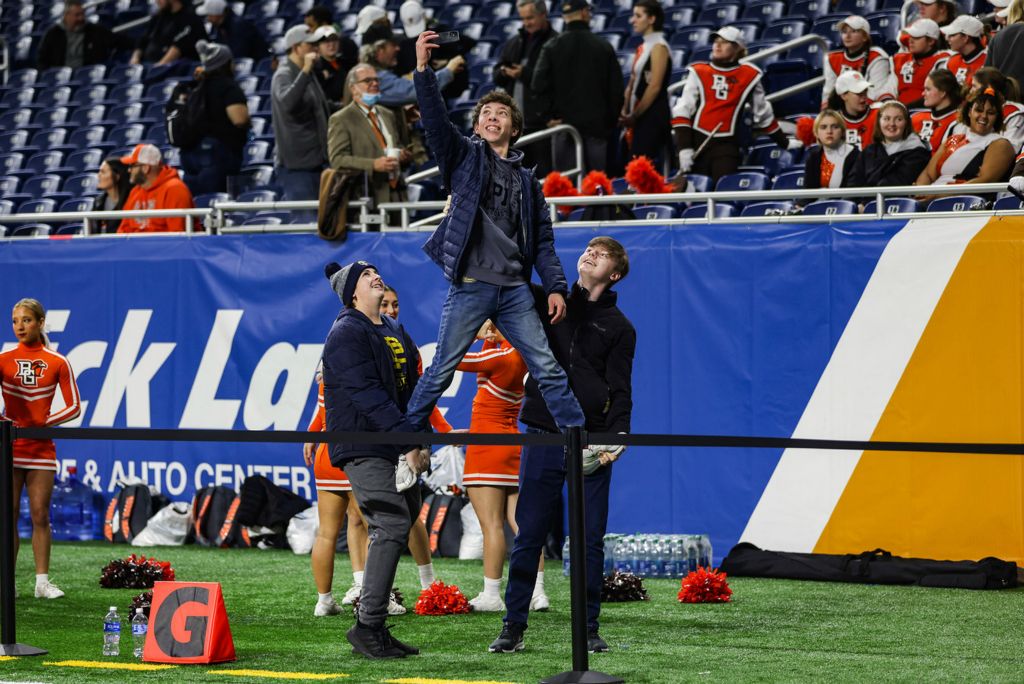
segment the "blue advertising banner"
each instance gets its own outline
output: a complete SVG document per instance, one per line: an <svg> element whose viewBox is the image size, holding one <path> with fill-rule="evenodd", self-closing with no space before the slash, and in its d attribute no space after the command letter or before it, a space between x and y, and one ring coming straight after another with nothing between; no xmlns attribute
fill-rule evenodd
<svg viewBox="0 0 1024 684"><path fill-rule="evenodd" d="M76 370L83 400L81 427L217 428L245 430L302 430L315 410L314 374L324 338L341 305L322 275L328 261L370 260L400 295L401 318L429 365L447 282L419 249L426 234L352 234L338 247L306 235L167 236L126 239L11 240L0 243L0 301L9 306L22 297L38 298L47 307L51 341ZM639 332L634 371L633 432L791 436L886 244L905 224L888 221L848 224L622 228L604 230L626 245L631 261L631 274L618 286L620 306ZM615 466L610 530L622 532L709 532L720 556L739 538L781 455L768 449L630 449ZM247 475L258 472L310 499L315 496L311 471L303 464L299 445L67 442L57 443L62 469L75 464L83 481L107 494L124 477L139 477L174 499L189 499L196 488L218 483L236 488ZM476 382L460 373L439 404L454 427L467 427ZM557 229L556 243L569 279L593 229ZM13 332L0 329L0 344L13 345Z"/></svg>

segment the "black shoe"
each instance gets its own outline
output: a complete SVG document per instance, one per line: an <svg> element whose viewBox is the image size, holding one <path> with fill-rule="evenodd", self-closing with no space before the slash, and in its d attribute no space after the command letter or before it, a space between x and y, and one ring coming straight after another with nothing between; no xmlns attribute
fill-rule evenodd
<svg viewBox="0 0 1024 684"><path fill-rule="evenodd" d="M600 636L597 629L588 629L588 653L603 653L609 651L609 646Z"/></svg>
<svg viewBox="0 0 1024 684"><path fill-rule="evenodd" d="M391 646L395 647L402 651L406 655L419 655L420 652L418 648L411 646L400 641L392 635L391 635L389 626L386 626L382 629L387 633L387 637Z"/></svg>
<svg viewBox="0 0 1024 684"><path fill-rule="evenodd" d="M524 650L524 645L523 634L526 626L516 623L505 623L499 637L492 642L488 649L491 653L512 653Z"/></svg>
<svg viewBox="0 0 1024 684"><path fill-rule="evenodd" d="M386 627L370 627L357 622L346 634L349 643L353 646L353 653L358 653L369 659L378 659L401 658L406 657L406 652L392 643L392 638Z"/></svg>

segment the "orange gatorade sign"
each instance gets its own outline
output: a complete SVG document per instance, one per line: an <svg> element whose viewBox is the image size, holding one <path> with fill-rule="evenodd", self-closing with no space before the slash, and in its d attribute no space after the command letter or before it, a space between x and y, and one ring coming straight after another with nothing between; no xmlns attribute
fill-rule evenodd
<svg viewBox="0 0 1024 684"><path fill-rule="evenodd" d="M204 664L231 661L236 659L231 633L219 583L155 582L148 629L142 660L149 662L194 664Z"/></svg>

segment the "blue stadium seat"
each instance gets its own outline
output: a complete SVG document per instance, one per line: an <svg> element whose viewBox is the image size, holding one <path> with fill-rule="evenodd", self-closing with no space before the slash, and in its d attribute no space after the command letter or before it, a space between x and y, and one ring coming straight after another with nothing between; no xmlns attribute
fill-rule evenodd
<svg viewBox="0 0 1024 684"><path fill-rule="evenodd" d="M480 40L489 24L486 22L473 20L456 24L455 29L459 31L462 36L475 40Z"/></svg>
<svg viewBox="0 0 1024 684"><path fill-rule="evenodd" d="M68 140L69 144L75 145L81 148L88 147L98 147L100 143L105 142L107 131L106 127L101 125L93 125L74 130Z"/></svg>
<svg viewBox="0 0 1024 684"><path fill-rule="evenodd" d="M636 206L632 208L633 213L636 218L645 220L666 219L671 219L676 218L677 213L675 207L668 205L646 205Z"/></svg>
<svg viewBox="0 0 1024 684"><path fill-rule="evenodd" d="M231 196L227 193L216 192L197 195L193 198L194 204L197 208L207 208L214 202L225 202L231 200Z"/></svg>
<svg viewBox="0 0 1024 684"><path fill-rule="evenodd" d="M687 219L702 219L707 217L707 204L700 202L692 205L683 211L680 218ZM735 207L729 204L716 203L714 209L715 218L727 218L735 215Z"/></svg>
<svg viewBox="0 0 1024 684"><path fill-rule="evenodd" d="M626 36L623 32L617 31L601 31L594 34L603 38L611 45L614 50L618 51L625 43Z"/></svg>
<svg viewBox="0 0 1024 684"><path fill-rule="evenodd" d="M21 203L18 209L18 213L22 214L27 213L45 213L54 212L56 205L56 201L48 198L40 198L26 201Z"/></svg>
<svg viewBox="0 0 1024 684"><path fill-rule="evenodd" d="M837 0L833 8L833 12L849 15L854 14L862 16L876 11L876 0Z"/></svg>
<svg viewBox="0 0 1024 684"><path fill-rule="evenodd" d="M803 155L802 151L792 151L781 149L773 143L768 145L758 145L750 149L746 163L763 167L766 174L773 177L785 170L800 163Z"/></svg>
<svg viewBox="0 0 1024 684"><path fill-rule="evenodd" d="M760 40L767 42L774 42L779 43L795 39L804 35L807 29L807 22L801 19L797 19L787 18L788 19L776 20L771 23L762 31Z"/></svg>
<svg viewBox="0 0 1024 684"><path fill-rule="evenodd" d="M107 75L108 67L104 64L93 64L79 67L70 76L70 80L79 84L91 84L103 82Z"/></svg>
<svg viewBox="0 0 1024 684"><path fill-rule="evenodd" d="M51 234L56 235L70 235L82 233L84 227L82 223L68 223L57 227L51 231Z"/></svg>
<svg viewBox="0 0 1024 684"><path fill-rule="evenodd" d="M97 190L97 180L96 171L89 173L82 173L68 177L64 182L62 190L70 193L75 196L81 196L94 194ZM99 165L97 162L96 166L97 170Z"/></svg>
<svg viewBox="0 0 1024 684"><path fill-rule="evenodd" d="M473 124L472 119L472 113L475 105L470 103L453 106L449 112L449 120L458 128L467 135L471 133Z"/></svg>
<svg viewBox="0 0 1024 684"><path fill-rule="evenodd" d="M720 177L715 187L715 192L725 192L758 191L767 189L771 182L769 177L765 173L751 172L738 172Z"/></svg>
<svg viewBox="0 0 1024 684"><path fill-rule="evenodd" d="M31 177L26 181L22 187L22 193L29 194L38 197L48 196L60 191L62 181L62 177L57 174L39 174Z"/></svg>
<svg viewBox="0 0 1024 684"><path fill-rule="evenodd" d="M670 46L674 48L686 48L691 54L696 48L706 47L710 41L710 34L714 29L709 26L695 26L691 25L677 29L670 39Z"/></svg>
<svg viewBox="0 0 1024 684"><path fill-rule="evenodd" d="M629 190L629 185L627 180L623 177L612 178L611 181L613 194L626 194Z"/></svg>
<svg viewBox="0 0 1024 684"><path fill-rule="evenodd" d="M665 23L666 27L673 27L677 30L682 27L692 24L696 15L696 9L690 6L678 5L665 8ZM625 15L628 19L631 15L631 11ZM628 21L625 27L629 28Z"/></svg>
<svg viewBox="0 0 1024 684"><path fill-rule="evenodd" d="M782 0L760 0L747 4L743 10L741 18L746 19L758 19L765 23L768 23L780 19L784 16L786 8L786 3Z"/></svg>
<svg viewBox="0 0 1024 684"><path fill-rule="evenodd" d="M0 200L0 215L10 215L14 213L15 204L12 201L4 199L5 200Z"/></svg>
<svg viewBox="0 0 1024 684"><path fill-rule="evenodd" d="M583 207L580 207L573 209L565 219L562 220L566 221L582 221L585 208Z"/></svg>
<svg viewBox="0 0 1024 684"><path fill-rule="evenodd" d="M711 188L711 179L708 175L691 173L686 175L688 183L692 185L694 192L708 192Z"/></svg>
<svg viewBox="0 0 1024 684"><path fill-rule="evenodd" d="M958 212L976 210L985 208L985 201L982 197L975 195L956 195L958 196L945 197L939 198L931 201L927 208L927 212L944 212L951 211Z"/></svg>
<svg viewBox="0 0 1024 684"><path fill-rule="evenodd" d="M32 171L36 174L41 174L50 173L52 169L61 167L65 156L63 152L59 151L48 151L35 154L26 161L23 168Z"/></svg>
<svg viewBox="0 0 1024 684"><path fill-rule="evenodd" d="M810 43L793 48L786 52L786 61L798 61L808 65L811 68L817 71L821 71L825 57L825 52L819 44L815 43ZM816 107L809 111L817 111Z"/></svg>
<svg viewBox="0 0 1024 684"><path fill-rule="evenodd" d="M150 125L146 131L144 139L148 140L159 146L164 145L167 141L166 125L162 120L161 122Z"/></svg>
<svg viewBox="0 0 1024 684"><path fill-rule="evenodd" d="M145 92L145 96L156 102L166 102L169 98L171 93L178 83L177 79L164 80L166 81L157 82L147 86Z"/></svg>
<svg viewBox="0 0 1024 684"><path fill-rule="evenodd" d="M261 0L247 5L244 14L245 17L251 19L260 19L270 17L277 14L281 5L278 0Z"/></svg>
<svg viewBox="0 0 1024 684"><path fill-rule="evenodd" d="M6 176L23 169L25 161L25 154L18 152L10 152L12 153L0 154L0 175Z"/></svg>
<svg viewBox="0 0 1024 684"><path fill-rule="evenodd" d="M480 39L470 50L468 61L474 62L478 60L484 60L496 58L498 54L497 44L496 41L487 39Z"/></svg>
<svg viewBox="0 0 1024 684"><path fill-rule="evenodd" d="M688 57L689 51L685 48L672 48L670 51L672 69L675 70L684 68L688 62Z"/></svg>
<svg viewBox="0 0 1024 684"><path fill-rule="evenodd" d="M632 10L621 10L606 23L605 28L611 30L624 31L628 32L633 30L630 22L632 15ZM671 18L672 11L677 8L665 8L666 16L666 22L671 26L675 26L680 25L679 21ZM687 17L685 13L689 12L689 19L692 19L692 8L683 7L679 8L683 17ZM684 20L683 25L688 22Z"/></svg>
<svg viewBox="0 0 1024 684"><path fill-rule="evenodd" d="M141 64L136 65L128 64L118 64L111 67L107 77L110 81L117 83L137 83L142 82L146 71L146 66Z"/></svg>
<svg viewBox="0 0 1024 684"><path fill-rule="evenodd" d="M59 208L59 212L77 212L92 211L94 204L94 199L91 197L82 197L78 198L73 198L62 202Z"/></svg>
<svg viewBox="0 0 1024 684"><path fill-rule="evenodd" d="M1009 210L1024 209L1024 200L1021 200L1012 195L1007 195L996 200L993 209L998 210Z"/></svg>
<svg viewBox="0 0 1024 684"><path fill-rule="evenodd" d="M40 237L49 235L51 231L51 227L47 224L39 223L33 223L29 224L23 224L9 230L7 237Z"/></svg>
<svg viewBox="0 0 1024 684"><path fill-rule="evenodd" d="M108 98L111 102L118 103L127 103L120 106L127 106L130 104L141 104L149 101L145 97L145 85L141 83L123 83L114 86L110 91Z"/></svg>
<svg viewBox="0 0 1024 684"><path fill-rule="evenodd" d="M145 125L140 123L127 123L113 127L108 136L108 141L113 143L119 147L132 147L142 141L144 137L146 129Z"/></svg>
<svg viewBox="0 0 1024 684"><path fill-rule="evenodd" d="M64 85L60 85L50 87L45 89L38 95L36 104L49 108L66 105L70 102L73 90L70 86Z"/></svg>
<svg viewBox="0 0 1024 684"><path fill-rule="evenodd" d="M522 22L517 17L497 21L492 23L484 34L484 38L492 38L497 40L502 44L517 33Z"/></svg>
<svg viewBox="0 0 1024 684"><path fill-rule="evenodd" d="M838 32L837 24L848 16L848 14L828 14L815 20L811 26L810 33L818 34L822 37L834 48L838 48L841 44Z"/></svg>
<svg viewBox="0 0 1024 684"><path fill-rule="evenodd" d="M772 186L772 190L790 190L803 189L804 185L804 171L793 171L781 173L776 177Z"/></svg>
<svg viewBox="0 0 1024 684"><path fill-rule="evenodd" d="M469 79L473 82L482 82L493 83L493 72L496 62L489 60L484 60L476 63L471 66L469 70Z"/></svg>
<svg viewBox="0 0 1024 684"><path fill-rule="evenodd" d="M787 59L768 64L765 69L765 88L767 92L774 93L794 85L801 84L814 77L820 75L819 71L811 67L806 62ZM794 94L781 100L777 100L772 103L775 114L780 117L802 112L813 111L819 106L820 91L816 89L808 89Z"/></svg>
<svg viewBox="0 0 1024 684"><path fill-rule="evenodd" d="M96 148L87 148L87 149L71 152L68 156L65 161L66 166L79 172L90 171L94 172L100 165L104 157L103 150Z"/></svg>
<svg viewBox="0 0 1024 684"><path fill-rule="evenodd" d="M261 141L257 140L246 144L243 150L243 166L247 166L257 164L272 163L272 159L268 157L272 148L268 141Z"/></svg>
<svg viewBox="0 0 1024 684"><path fill-rule="evenodd" d="M735 21L729 24L741 32L745 42L749 44L758 40L762 26L762 21L755 19L748 19Z"/></svg>
<svg viewBox="0 0 1024 684"><path fill-rule="evenodd" d="M30 130L14 130L9 132L0 133L0 153L14 151L27 145L32 131Z"/></svg>
<svg viewBox="0 0 1024 684"><path fill-rule="evenodd" d="M857 214L857 204L851 200L839 199L823 200L815 201L803 207L803 215L822 215L824 216Z"/></svg>
<svg viewBox="0 0 1024 684"><path fill-rule="evenodd" d="M241 225L244 226L280 225L284 223L284 219L278 216L268 214L258 214L249 218L245 219Z"/></svg>
<svg viewBox="0 0 1024 684"><path fill-rule="evenodd" d="M140 102L134 101L134 97L124 100L128 104L119 105L112 107L108 114L109 120L118 125L137 121L144 118L146 106ZM135 84L124 87L139 87L140 84ZM111 98L116 100L121 98Z"/></svg>
<svg viewBox="0 0 1024 684"><path fill-rule="evenodd" d="M705 62L710 61L712 48L711 44L704 46L698 47L693 50L690 56L690 63L699 62Z"/></svg>
<svg viewBox="0 0 1024 684"><path fill-rule="evenodd" d="M901 29L900 13L896 11L884 11L870 14L864 17L870 24L873 41L880 47L890 51L894 45L898 45L899 34Z"/></svg>
<svg viewBox="0 0 1024 684"><path fill-rule="evenodd" d="M278 198L277 193L272 190L252 190L239 194L236 199L238 202L267 203L277 201Z"/></svg>
<svg viewBox="0 0 1024 684"><path fill-rule="evenodd" d="M238 187L240 192L244 192L253 190L266 189L273 184L274 167L271 165L254 165L256 166L243 167L238 177L239 181Z"/></svg>
<svg viewBox="0 0 1024 684"><path fill-rule="evenodd" d="M910 213L919 211L919 206L917 201L911 198L903 197L884 198L884 209L883 213L887 215L905 213ZM863 212L864 216L868 216L876 213L877 205L877 201L873 200L865 205Z"/></svg>
<svg viewBox="0 0 1024 684"><path fill-rule="evenodd" d="M235 79L237 83L245 95L252 95L257 93L260 80L260 76L251 75Z"/></svg>
<svg viewBox="0 0 1024 684"><path fill-rule="evenodd" d="M38 71L33 68L21 68L10 72L8 77L7 84L10 87L30 86L36 83L39 77Z"/></svg>
<svg viewBox="0 0 1024 684"><path fill-rule="evenodd" d="M105 120L106 110L106 106L102 104L91 104L77 107L72 113L68 122L83 126L91 126Z"/></svg>
<svg viewBox="0 0 1024 684"><path fill-rule="evenodd" d="M74 91L71 102L79 105L96 104L102 103L107 99L108 87L102 84L92 84L90 85L82 84Z"/></svg>
<svg viewBox="0 0 1024 684"><path fill-rule="evenodd" d="M710 23L719 27L724 25L731 24L737 20L742 9L742 4L727 2L721 2L709 5L701 9L695 20L699 23Z"/></svg>
<svg viewBox="0 0 1024 684"><path fill-rule="evenodd" d="M476 7L474 4L464 3L448 4L441 12L437 19L441 23L449 26L468 21L473 18Z"/></svg>
<svg viewBox="0 0 1024 684"><path fill-rule="evenodd" d="M12 195L17 194L21 184L21 179L16 176L11 176L5 175L0 177L0 197L8 198Z"/></svg>
<svg viewBox="0 0 1024 684"><path fill-rule="evenodd" d="M25 107L18 107L20 108L9 109L0 114L0 131L8 132L20 129L37 129L40 127L31 123L35 111L31 108ZM4 108L0 106L0 112Z"/></svg>
<svg viewBox="0 0 1024 684"><path fill-rule="evenodd" d="M40 125L44 131L48 128L62 126L68 121L71 111L69 107L65 106L57 106L39 111L33 117L33 123Z"/></svg>
<svg viewBox="0 0 1024 684"><path fill-rule="evenodd" d="M165 164L172 166L179 169L181 165L180 154L180 148L165 146L161 148L163 160Z"/></svg>
<svg viewBox="0 0 1024 684"><path fill-rule="evenodd" d="M0 99L0 107L7 108L25 107L33 103L36 93L35 89L29 85L25 87L13 87L8 89Z"/></svg>
<svg viewBox="0 0 1024 684"><path fill-rule="evenodd" d="M762 201L748 204L741 211L740 216L747 217L756 217L772 215L782 215L789 211L792 207L792 203L788 201Z"/></svg>

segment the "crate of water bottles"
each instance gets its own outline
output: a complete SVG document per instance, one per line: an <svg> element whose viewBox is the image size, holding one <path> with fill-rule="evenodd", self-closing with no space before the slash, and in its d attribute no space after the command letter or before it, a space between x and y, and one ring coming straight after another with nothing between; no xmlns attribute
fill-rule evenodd
<svg viewBox="0 0 1024 684"><path fill-rule="evenodd" d="M644 578L681 578L701 567L710 569L712 565L712 546L708 535L671 534L607 534L604 539L604 575L610 575L613 571L628 572ZM569 575L569 542L567 536L563 549L563 574Z"/></svg>

